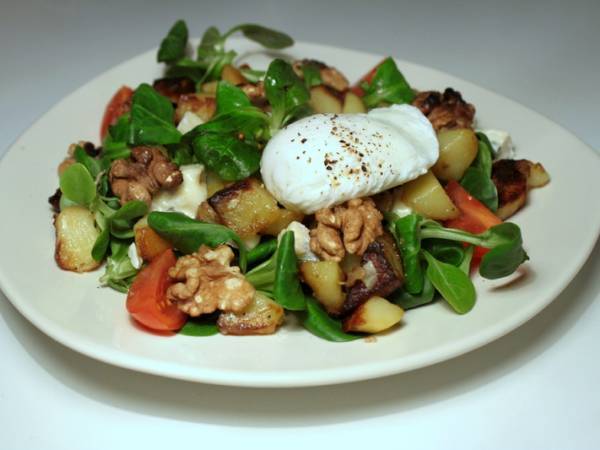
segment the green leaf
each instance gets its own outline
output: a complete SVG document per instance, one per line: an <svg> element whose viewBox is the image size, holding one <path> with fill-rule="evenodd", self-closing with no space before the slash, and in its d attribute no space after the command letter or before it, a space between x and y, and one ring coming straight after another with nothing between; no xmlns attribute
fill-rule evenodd
<svg viewBox="0 0 600 450"><path fill-rule="evenodd" d="M421 249L420 226L422 219L418 214L411 214L395 221L393 228L393 233L399 248L403 264L405 278L404 285L404 289L411 294L418 294L423 290L424 276L421 261Z"/></svg>
<svg viewBox="0 0 600 450"><path fill-rule="evenodd" d="M261 154L257 146L241 141L235 137L227 135L208 133L196 137L193 142L193 146L196 157L206 165L211 170L217 173L223 180L230 181L235 181L244 179L256 172L260 166Z"/></svg>
<svg viewBox="0 0 600 450"><path fill-rule="evenodd" d="M169 99L161 95L148 84L142 84L136 90L132 98L131 119L129 142L134 145L152 144L150 145L171 144L178 143L181 138L181 134L174 125L173 117L174 113L173 107Z"/></svg>
<svg viewBox="0 0 600 450"><path fill-rule="evenodd" d="M111 255L108 257L104 275L100 279L101 284L106 285L120 292L127 292L138 271L132 264L128 255L128 248L131 242L113 239L110 243Z"/></svg>
<svg viewBox="0 0 600 450"><path fill-rule="evenodd" d="M435 291L431 282L426 276L425 278L423 288L419 294L411 294L401 288L390 295L387 299L396 304L405 310L411 309L431 303L434 299Z"/></svg>
<svg viewBox="0 0 600 450"><path fill-rule="evenodd" d="M492 249L484 255L481 262L479 270L480 275L488 279L495 279L504 277L513 273L521 264L529 259L529 258L522 246L522 238L520 230L518 226L510 222L506 222L490 228L480 236L489 244L493 245Z"/></svg>
<svg viewBox="0 0 600 450"><path fill-rule="evenodd" d="M286 231L281 238L277 249L275 279L273 291L274 299L287 310L300 311L306 308L305 296L302 291L298 276L298 266L294 243L294 233L291 231Z"/></svg>
<svg viewBox="0 0 600 450"><path fill-rule="evenodd" d="M246 256L246 249L245 245L239 236L233 231L225 226L201 222L190 218L181 213L171 212L151 212L148 216L148 223L151 228L161 236L173 244L177 249L186 254L189 254L197 251L201 245L206 245L212 248L231 242L235 242L239 250L239 258L240 268L245 272L247 263Z"/></svg>
<svg viewBox="0 0 600 450"><path fill-rule="evenodd" d="M402 74L398 69L393 59L388 57L379 65L371 82L367 87L363 99L364 103L369 109L378 106L383 103L396 104L410 103L414 99L415 95L412 89Z"/></svg>
<svg viewBox="0 0 600 450"><path fill-rule="evenodd" d="M94 260L99 262L103 260L107 252L110 241L110 233L108 228L105 228L100 234L96 240L92 249L91 255Z"/></svg>
<svg viewBox="0 0 600 450"><path fill-rule="evenodd" d="M478 153L475 161L475 165L483 170L484 173L489 177L491 177L492 171L493 158L494 154L493 147L487 136L482 132L477 132L476 135L478 139Z"/></svg>
<svg viewBox="0 0 600 450"><path fill-rule="evenodd" d="M282 32L267 28L257 24L242 24L235 27L225 35L229 35L236 31L242 31L245 37L254 41L269 49L282 49L293 45L294 43L293 39L288 35Z"/></svg>
<svg viewBox="0 0 600 450"><path fill-rule="evenodd" d="M311 61L307 61L302 64L302 71L305 83L308 88L322 84L322 79L320 74L321 66L315 62Z"/></svg>
<svg viewBox="0 0 600 450"><path fill-rule="evenodd" d="M157 56L157 61L159 62L172 63L184 57L186 52L188 37L188 31L186 23L182 20L178 20L172 27L165 38L162 41Z"/></svg>
<svg viewBox="0 0 600 450"><path fill-rule="evenodd" d="M495 185L489 176L486 175L482 169L475 167L469 167L465 172L460 182L461 186L473 196L483 203L486 207L492 211L496 211L498 207L498 199L497 190Z"/></svg>
<svg viewBox="0 0 600 450"><path fill-rule="evenodd" d="M496 211L498 207L498 198L497 189L491 177L492 168L493 150L488 138L482 133L477 133L479 143L479 147L476 159L466 171L460 183L469 193L480 201L492 211Z"/></svg>
<svg viewBox="0 0 600 450"><path fill-rule="evenodd" d="M473 307L475 303L476 295L475 289L468 275L463 272L460 268L437 260L428 251L422 251L428 263L426 273L427 277L436 289L457 313L462 314L469 312Z"/></svg>
<svg viewBox="0 0 600 450"><path fill-rule="evenodd" d="M60 177L59 181L59 185L62 192L68 199L80 205L88 207L96 197L96 186L94 180L84 165L80 163L74 163L65 170Z"/></svg>
<svg viewBox="0 0 600 450"><path fill-rule="evenodd" d="M111 162L117 159L125 159L129 158L131 151L128 146L128 142L130 131L130 113L125 113L119 117L115 125L109 126L109 131L103 142L101 158L103 168L108 170Z"/></svg>
<svg viewBox="0 0 600 450"><path fill-rule="evenodd" d="M443 262L456 266L460 266L465 256L465 249L461 243L459 242L440 239L428 239L422 242L422 247L435 257L437 259Z"/></svg>
<svg viewBox="0 0 600 450"><path fill-rule="evenodd" d="M148 206L145 202L134 200L127 203L117 210L113 215L109 217L110 227L110 231L113 236L123 239L133 237L134 235L133 227L135 221L146 214L148 210Z"/></svg>
<svg viewBox="0 0 600 450"><path fill-rule="evenodd" d="M354 334L346 333L342 330L342 325L340 321L332 318L327 313L321 306L317 300L312 297L306 297L306 313L302 322L304 327L313 334L321 338L334 342L346 342L358 339L362 336Z"/></svg>
<svg viewBox="0 0 600 450"><path fill-rule="evenodd" d="M250 101L246 94L239 88L225 81L220 81L217 86L216 99L217 106L216 113L217 115L238 110L240 108L244 108L252 106Z"/></svg>
<svg viewBox="0 0 600 450"><path fill-rule="evenodd" d="M459 267L462 271L468 275L470 274L470 267L474 251L474 246L470 245L468 245L465 249L463 259L459 266Z"/></svg>
<svg viewBox="0 0 600 450"><path fill-rule="evenodd" d="M184 139L180 143L176 144L171 144L166 146L171 162L179 166L183 165L192 164L196 162L194 154L190 144Z"/></svg>
<svg viewBox="0 0 600 450"><path fill-rule="evenodd" d="M128 202L119 209L111 218L113 222L128 222L134 219L144 216L148 210L148 206L145 202L137 200L133 200Z"/></svg>
<svg viewBox="0 0 600 450"><path fill-rule="evenodd" d="M187 139L192 140L199 135L211 133L214 134L228 134L237 136L240 133L244 134L246 139L251 138L256 138L263 133L268 120L266 114L259 109L254 107L246 107L236 110L221 114L217 116L213 119L195 128L185 135Z"/></svg>
<svg viewBox="0 0 600 450"><path fill-rule="evenodd" d="M76 162L83 164L91 175L93 179L96 179L102 170L101 164L99 160L94 158L87 154L85 150L81 146L77 145L74 151L73 156Z"/></svg>
<svg viewBox="0 0 600 450"><path fill-rule="evenodd" d="M197 56L198 60L201 60L211 56L218 52L223 43L223 39L220 33L216 27L209 27L204 33L198 48Z"/></svg>
<svg viewBox="0 0 600 450"><path fill-rule="evenodd" d="M240 67L242 68L238 68L246 80L247 80L251 83L256 83L260 81L265 77L266 71L258 70L245 67Z"/></svg>
<svg viewBox="0 0 600 450"><path fill-rule="evenodd" d="M189 58L182 58L175 63L169 66L165 74L168 78L187 77L197 82L201 81L206 77L208 66L206 62L193 60Z"/></svg>
<svg viewBox="0 0 600 450"><path fill-rule="evenodd" d="M249 267L258 262L264 261L275 253L278 244L277 239L273 238L266 241L262 242L255 247L249 251L247 257Z"/></svg>
<svg viewBox="0 0 600 450"><path fill-rule="evenodd" d="M264 83L266 96L272 108L271 119L271 129L276 130L293 118L298 111L307 104L310 98L310 94L304 83L296 74L290 64L280 59L276 59L271 62L268 68Z"/></svg>
<svg viewBox="0 0 600 450"><path fill-rule="evenodd" d="M263 262L246 273L246 280L254 286L256 290L260 291L272 298L273 294L276 268L276 252L269 259Z"/></svg>
<svg viewBox="0 0 600 450"><path fill-rule="evenodd" d="M217 316L213 314L211 315L204 315L197 318L189 318L183 327L179 330L178 334L196 337L205 337L214 335L219 333L218 327L216 324Z"/></svg>

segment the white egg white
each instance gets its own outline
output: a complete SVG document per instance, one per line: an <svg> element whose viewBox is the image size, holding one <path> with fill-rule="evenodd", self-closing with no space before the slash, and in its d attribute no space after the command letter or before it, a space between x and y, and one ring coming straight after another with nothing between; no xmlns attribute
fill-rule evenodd
<svg viewBox="0 0 600 450"><path fill-rule="evenodd" d="M307 117L291 124L278 132L268 143L263 153L261 163L261 174L266 187L277 200L288 208L310 214L318 210L355 198L370 196L407 182L425 173L438 160L439 148L435 132L426 117L415 107L408 105L394 105L387 108L377 108L366 114L319 114Z"/></svg>

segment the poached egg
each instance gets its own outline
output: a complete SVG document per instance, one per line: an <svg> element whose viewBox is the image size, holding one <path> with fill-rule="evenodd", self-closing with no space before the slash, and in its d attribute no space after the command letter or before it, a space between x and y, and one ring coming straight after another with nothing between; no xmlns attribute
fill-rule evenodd
<svg viewBox="0 0 600 450"><path fill-rule="evenodd" d="M351 199L373 195L412 180L425 173L438 160L439 148L436 134L427 118L415 107L408 105L394 105L389 107L374 109L365 114L318 114L307 117L288 125L272 137L263 151L261 162L261 173L265 186L278 201L289 209L311 214L320 209L339 204Z"/></svg>

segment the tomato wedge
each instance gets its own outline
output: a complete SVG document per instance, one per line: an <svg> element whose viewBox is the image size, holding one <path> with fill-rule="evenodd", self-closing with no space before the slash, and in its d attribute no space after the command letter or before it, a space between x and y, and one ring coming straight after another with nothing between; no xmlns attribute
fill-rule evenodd
<svg viewBox="0 0 600 450"><path fill-rule="evenodd" d="M175 331L180 329L186 322L188 316L167 300L166 295L167 288L173 283L168 275L168 270L176 264L176 258L172 250L168 249L155 259L138 273L128 293L126 304L127 309L136 321L151 329L159 331Z"/></svg>
<svg viewBox="0 0 600 450"><path fill-rule="evenodd" d="M370 83L372 80L378 68L383 62L387 58L385 58L375 66L356 83L350 88L352 92L360 97L364 96L364 92L360 85L364 82Z"/></svg>
<svg viewBox="0 0 600 450"><path fill-rule="evenodd" d="M131 106L131 99L133 95L133 90L127 86L122 86L114 95L109 102L106 107L101 124L100 133L101 140L103 141L107 134L110 126L115 124L120 116L130 110Z"/></svg>
<svg viewBox="0 0 600 450"><path fill-rule="evenodd" d="M472 196L457 182L452 180L445 187L446 192L455 205L461 212L460 216L454 219L446 220L445 225L446 227L459 229L476 234L484 232L491 227L502 223L502 220L499 218L477 199ZM472 267L476 266L488 250L488 249L480 247L476 247L473 254Z"/></svg>

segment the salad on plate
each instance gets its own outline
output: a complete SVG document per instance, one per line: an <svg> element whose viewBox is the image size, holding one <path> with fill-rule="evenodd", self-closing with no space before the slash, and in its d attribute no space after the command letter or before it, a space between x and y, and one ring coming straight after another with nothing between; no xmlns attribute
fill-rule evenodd
<svg viewBox="0 0 600 450"><path fill-rule="evenodd" d="M458 314L468 313L477 303L471 275L492 279L509 276L528 259L518 225L506 220L526 204L528 190L550 182L542 164L515 158L510 134L500 130L478 130L475 120L476 107L450 86L442 92L417 88L420 80L406 80L391 57L386 58L353 85L337 68L311 59L274 58L266 68L237 63L236 52L226 47L229 36L239 33L268 49L281 50L294 44L289 35L254 24L241 24L224 33L209 27L193 52L185 21L177 21L160 44L156 60L165 65L164 77L135 87L119 87L107 106L101 122L99 144L81 141L70 145L65 159L58 165L59 189L50 197L56 230L55 259L61 269L80 273L105 268L99 283L127 294L125 308L145 329L196 336L273 334L294 314L309 332L331 341L348 341L397 328L407 310L443 300Z"/></svg>

